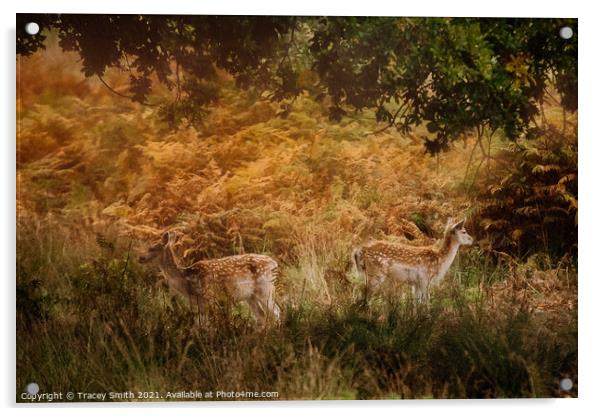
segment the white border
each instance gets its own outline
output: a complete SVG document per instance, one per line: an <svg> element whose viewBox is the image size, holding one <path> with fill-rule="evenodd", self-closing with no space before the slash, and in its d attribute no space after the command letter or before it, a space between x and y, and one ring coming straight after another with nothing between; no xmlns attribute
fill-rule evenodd
<svg viewBox="0 0 602 416"><path fill-rule="evenodd" d="M263 14L304 15L380 15L403 16L468 16L487 17L491 16L532 17L577 17L577 11L584 8L573 2L551 0L539 3L511 0L484 5L468 0L447 1L443 0L414 2L378 0L362 1L326 0L304 0L292 2L258 0L252 1L239 0L219 1L207 1L173 0L162 2L110 0L104 0L97 3L89 1L74 2L67 0L40 1L29 0L20 2L16 8L18 12L81 13L141 13L164 14L245 14L259 15Z"/></svg>
<svg viewBox="0 0 602 416"><path fill-rule="evenodd" d="M14 349L14 302L15 228L14 224L15 194L15 91L14 30L15 12L206 14L359 15L446 16L579 17L579 79L580 83L579 144L580 227L579 232L579 303L579 399L552 400L452 401L358 402L308 402L179 404L178 410L199 413L216 412L229 414L266 415L305 415L309 413L327 414L340 409L347 413L362 414L374 410L384 413L456 414L501 415L523 411L543 413L547 415L588 414L599 408L601 369L600 302L597 294L602 292L600 271L597 260L600 250L597 236L602 235L601 222L597 210L600 199L602 140L598 123L602 93L600 86L600 29L602 22L593 2L555 1L530 2L514 0L495 2L480 2L467 0L414 2L374 0L358 2L343 1L303 0L288 4L284 1L242 0L219 1L184 0L152 1L102 0L98 2L61 0L45 1L22 0L18 5L2 3L3 40L2 44L4 63L0 67L4 89L2 123L6 133L1 142L0 191L3 198L0 208L3 223L0 252L0 263L4 268L2 293L3 301L1 360L0 394L9 414L41 413L55 415L88 413L92 414L123 413L124 407L130 413L143 415L164 414L172 408L172 404L138 405L85 405L30 407L14 408L15 376Z"/></svg>

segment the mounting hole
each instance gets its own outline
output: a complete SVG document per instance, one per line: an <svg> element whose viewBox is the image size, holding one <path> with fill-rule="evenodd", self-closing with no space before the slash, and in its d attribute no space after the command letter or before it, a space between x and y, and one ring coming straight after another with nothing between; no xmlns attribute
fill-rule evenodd
<svg viewBox="0 0 602 416"><path fill-rule="evenodd" d="M573 35L573 31L571 27L565 26L566 27L562 27L559 32L560 37L566 40L570 39Z"/></svg>
<svg viewBox="0 0 602 416"><path fill-rule="evenodd" d="M571 379L569 378L565 378L560 381L560 386L562 390L568 391L572 389L573 387L573 383Z"/></svg>
<svg viewBox="0 0 602 416"><path fill-rule="evenodd" d="M34 395L38 393L40 389L38 384L36 383L28 383L25 390L28 394Z"/></svg>
<svg viewBox="0 0 602 416"><path fill-rule="evenodd" d="M31 35L35 35L39 33L40 29L39 25L37 23L33 22L30 22L25 25L25 30L27 34Z"/></svg>

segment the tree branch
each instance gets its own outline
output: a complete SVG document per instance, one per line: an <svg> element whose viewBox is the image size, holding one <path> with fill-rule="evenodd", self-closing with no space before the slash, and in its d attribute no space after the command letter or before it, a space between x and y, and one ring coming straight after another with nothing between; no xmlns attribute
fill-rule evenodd
<svg viewBox="0 0 602 416"><path fill-rule="evenodd" d="M108 90L114 94L123 98L126 98L132 101L136 102L138 101L134 101L133 96L130 96L126 94L121 93L117 91L106 82L100 74L96 74L98 78L101 82ZM148 102L145 101L140 103L140 104L151 107L158 107L158 105L148 103Z"/></svg>
<svg viewBox="0 0 602 416"><path fill-rule="evenodd" d="M379 134L387 130L394 125L398 116L401 111L405 106L405 109L402 115L403 116L406 112L409 106L404 103L397 110L388 124L388 125L380 129L373 132L367 133L366 136Z"/></svg>

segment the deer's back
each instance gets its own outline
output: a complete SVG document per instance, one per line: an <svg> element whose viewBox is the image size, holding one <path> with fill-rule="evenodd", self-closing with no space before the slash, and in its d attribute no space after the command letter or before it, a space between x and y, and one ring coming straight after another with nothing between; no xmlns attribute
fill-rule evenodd
<svg viewBox="0 0 602 416"><path fill-rule="evenodd" d="M195 268L209 280L237 280L244 279L259 280L269 278L278 266L275 260L266 255L254 254L244 254L240 255L234 255L216 259L204 260L195 263L191 267Z"/></svg>
<svg viewBox="0 0 602 416"><path fill-rule="evenodd" d="M375 263L385 266L389 266L396 263L404 264L410 266L420 266L429 268L437 263L437 253L431 246L423 247L400 244L396 244L385 242L375 242L364 245L361 249L366 262Z"/></svg>
<svg viewBox="0 0 602 416"><path fill-rule="evenodd" d="M273 286L276 277L274 273L278 266L277 262L268 256L256 254L243 254L214 259L198 261L189 268L190 272L195 274L204 286L208 296L217 296L225 294L234 299L240 300L249 298L260 291L265 286Z"/></svg>

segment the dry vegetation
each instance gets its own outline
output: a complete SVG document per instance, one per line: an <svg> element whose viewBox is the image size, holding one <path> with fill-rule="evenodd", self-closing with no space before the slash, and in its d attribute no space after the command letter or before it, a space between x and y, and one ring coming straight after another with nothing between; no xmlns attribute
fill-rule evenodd
<svg viewBox="0 0 602 416"><path fill-rule="evenodd" d="M18 111L17 390L33 379L46 391L55 390L252 390L279 391L281 399L306 398L534 397L576 395L577 388L563 393L557 383L566 376L577 382L576 273L573 258L554 260L543 252L519 258L496 254L484 232L490 224L469 221L480 244L462 252L428 310L414 309L400 296L375 300L368 308L361 302L362 284L349 267L350 246L371 237L422 244L437 238L448 216L479 213L479 201L465 191L479 161L467 168L474 138L435 159L424 155L420 129L408 137L378 131L371 114L357 114L339 123L330 123L321 104L299 98L287 118L276 117L277 106L236 89L224 75L222 96L201 129L167 130L152 107L136 105L114 95L95 80L83 80L75 57L52 48L20 61ZM157 271L137 265L135 254L166 228L178 230L183 237L178 248L183 262L244 252L268 253L283 264L278 296L286 314L283 325L257 334L249 324L247 311L240 306L230 314L217 308L214 327L194 328L194 311L156 285ZM113 73L107 79L118 91L126 75ZM487 183L475 182L475 192L492 192ZM505 151L507 144L494 138L493 152ZM489 163L480 171L497 173Z"/></svg>

